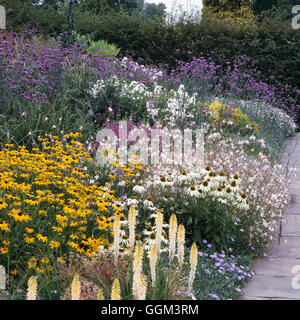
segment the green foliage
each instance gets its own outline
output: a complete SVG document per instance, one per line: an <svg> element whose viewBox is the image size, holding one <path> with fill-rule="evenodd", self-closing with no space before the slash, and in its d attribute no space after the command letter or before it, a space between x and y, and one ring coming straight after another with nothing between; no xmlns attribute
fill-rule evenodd
<svg viewBox="0 0 300 320"><path fill-rule="evenodd" d="M89 52L94 53L98 53L100 56L103 55L117 56L120 50L113 44L109 44L104 40L99 40L97 41L92 41L87 49Z"/></svg>
<svg viewBox="0 0 300 320"><path fill-rule="evenodd" d="M243 7L248 6L249 6L251 1L249 0L204 0L204 6L208 6L213 7L218 11L228 10L232 11L237 10Z"/></svg>
<svg viewBox="0 0 300 320"><path fill-rule="evenodd" d="M108 55L106 56L116 57L121 49L118 48L113 44L106 43L108 42L104 40L93 41L91 36L90 34L84 35L77 34L75 38L75 41L80 45L84 47L86 47L87 52L94 54L96 54L96 52L99 56Z"/></svg>
<svg viewBox="0 0 300 320"><path fill-rule="evenodd" d="M91 13L100 15L103 14L107 13L110 9L109 5L107 0L85 0L81 1L79 8L81 11L85 11Z"/></svg>
<svg viewBox="0 0 300 320"><path fill-rule="evenodd" d="M213 250L207 250L199 253L199 258L194 286L194 293L198 301L199 300L225 300L238 299L241 294L241 289L247 284L248 280L252 277L253 263L248 256L237 257L220 254L216 255Z"/></svg>
<svg viewBox="0 0 300 320"><path fill-rule="evenodd" d="M291 13L291 7L296 5L299 4L299 0L253 0L251 6L252 8L254 13L256 14L260 14L261 12L266 11L277 8L282 9L287 9L287 7Z"/></svg>
<svg viewBox="0 0 300 320"><path fill-rule="evenodd" d="M248 18L245 24L244 17L238 16L236 22L234 17L227 18L204 13L200 24L192 21L180 22L175 25L169 25L162 20L147 19L140 14L130 15L126 10L135 7L134 12L138 12L142 2L128 3L122 3L123 10L117 11L108 7L112 7L112 2L108 2L107 11L104 0L91 1L85 0L80 5L74 6L74 24L76 32L82 34L93 34L93 41L105 40L109 43L113 43L119 48L122 55L130 55L143 58L145 64L168 65L173 68L178 60L188 61L191 56L199 57L204 53L214 51L216 61L223 66L235 56L245 54L251 58L263 73L263 79L269 82L269 76L274 75L278 81L292 85L294 92L300 85L300 72L299 68L300 58L300 39L299 32L292 29L289 21L282 21L281 14L271 13L260 22ZM30 1L21 2L14 0L3 0L8 9L8 26L18 29L24 28L24 24L35 26L42 32L52 36L63 32L67 16L66 7L62 7L57 10L50 6L43 10L30 6ZM258 12L264 10L263 1L253 2L253 8ZM207 4L213 5L221 2L229 5L229 1L207 1ZM300 0L288 1L278 1L283 8L288 2L293 4ZM245 4L246 2L234 2L230 1L231 5ZM217 54L223 53L222 57Z"/></svg>
<svg viewBox="0 0 300 320"><path fill-rule="evenodd" d="M240 108L235 108L229 105L222 103L218 101L214 101L209 104L199 104L200 108L205 112L208 118L208 122L213 124L220 129L225 128L229 132L237 134L238 133L242 135L256 134L259 132L258 125L256 122L250 120L248 116L242 112ZM208 108L207 112L204 111Z"/></svg>
<svg viewBox="0 0 300 320"><path fill-rule="evenodd" d="M200 25L189 21L185 23L181 22L173 26L161 22L149 21L144 21L139 17L131 17L126 14L111 14L103 18L93 17L89 20L83 16L75 22L77 31L83 34L94 32L95 40L104 39L115 44L121 48L121 54L127 54L143 58L145 63L154 64L168 64L173 68L178 60L188 61L191 56L199 57L203 53L215 52L217 61L224 65L236 55L241 55L245 54L250 57L263 72L265 79L274 74L279 81L290 84L296 89L300 84L299 69L300 53L298 49L300 45L300 37L298 32L292 29L290 25L277 19L266 19L259 23L253 23L248 25L225 21L208 16L204 16ZM218 57L218 53L222 53L225 57Z"/></svg>
<svg viewBox="0 0 300 320"><path fill-rule="evenodd" d="M165 17L166 13L166 7L164 3L154 4L156 3L146 3L144 10L143 15L145 19L157 19Z"/></svg>

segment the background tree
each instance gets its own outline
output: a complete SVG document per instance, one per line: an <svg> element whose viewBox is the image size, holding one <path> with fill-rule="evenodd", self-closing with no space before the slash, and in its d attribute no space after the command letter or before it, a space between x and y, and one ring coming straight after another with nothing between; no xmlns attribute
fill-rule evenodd
<svg viewBox="0 0 300 320"><path fill-rule="evenodd" d="M81 0L79 7L82 11L93 12L91 13L99 14L99 15L107 13L111 8L110 7L107 0Z"/></svg>
<svg viewBox="0 0 300 320"><path fill-rule="evenodd" d="M264 11L271 10L273 6L276 6L278 2L278 0L253 0L251 6L254 13L255 14L259 14Z"/></svg>
<svg viewBox="0 0 300 320"><path fill-rule="evenodd" d="M253 0L251 6L253 11L255 15L260 15L265 13L265 16L271 14L286 20L290 19L292 16L292 7L300 4L300 0Z"/></svg>
<svg viewBox="0 0 300 320"><path fill-rule="evenodd" d="M240 9L243 7L249 7L251 3L251 0L203 0L204 7L205 6L213 7L216 11L222 10L223 11L235 11Z"/></svg>
<svg viewBox="0 0 300 320"><path fill-rule="evenodd" d="M107 3L109 6L117 11L119 11L121 7L127 12L130 14L134 12L133 11L137 9L139 5L139 0L107 0Z"/></svg>
<svg viewBox="0 0 300 320"><path fill-rule="evenodd" d="M161 19L165 17L166 13L166 7L164 3L154 4L156 3L146 3L144 7L143 14L144 18L147 19L153 19L153 20L157 19Z"/></svg>

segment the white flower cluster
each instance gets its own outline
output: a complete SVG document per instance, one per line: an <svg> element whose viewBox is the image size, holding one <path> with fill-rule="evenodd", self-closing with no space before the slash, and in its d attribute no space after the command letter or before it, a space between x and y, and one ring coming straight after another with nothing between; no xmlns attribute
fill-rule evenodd
<svg viewBox="0 0 300 320"><path fill-rule="evenodd" d="M166 106L164 112L166 119L171 124L175 125L177 120L185 120L185 121L194 119L194 111L193 107L195 106L197 97L196 91L191 97L188 93L182 83L177 90L171 89L168 93L166 89L160 89L161 96L166 97ZM148 103L147 107L149 114L153 113L153 104L150 109ZM159 108L159 104L154 107L154 110ZM156 115L159 111L155 111Z"/></svg>
<svg viewBox="0 0 300 320"><path fill-rule="evenodd" d="M251 215L244 214L244 218L248 225L243 229L247 229L250 244L268 242L272 239L278 218L282 217L283 211L288 202L289 196L289 191L288 187L289 181L283 170L279 164L272 164L269 157L260 152L257 156L251 156L245 152L244 146L250 143L250 139L245 139L238 142L231 138L222 141L219 135L208 135L207 142L208 149L206 153L206 159L216 171L223 170L229 174L237 174L243 178L239 185L240 187L247 195L251 212Z"/></svg>
<svg viewBox="0 0 300 320"><path fill-rule="evenodd" d="M243 110L248 114L255 118L268 123L272 122L276 124L284 134L287 137L292 136L296 133L297 125L293 119L283 110L272 106L262 101L246 101L240 100L241 109Z"/></svg>
<svg viewBox="0 0 300 320"><path fill-rule="evenodd" d="M133 73L139 73L143 75L143 79L147 74L147 78L153 82L155 82L162 79L163 77L163 72L160 70L154 67L147 67L132 60L127 58L128 57L125 57L121 60L120 65L125 69L127 69L131 71L131 75L132 77L137 76Z"/></svg>
<svg viewBox="0 0 300 320"><path fill-rule="evenodd" d="M222 171L217 173L208 166L204 169L202 169L198 172L192 171L187 169L180 172L176 169L169 171L164 175L155 175L151 178L143 182L140 182L132 189L137 192L141 198L138 205L142 205L149 210L153 211L157 210L152 201L152 196L145 198L148 195L159 194L163 202L165 195L168 195L165 201L176 201L176 195L178 192L187 196L186 201L190 201L189 197L201 199L209 198L224 204L228 204L239 210L247 211L249 208L248 200L245 192L242 191L240 187L240 179L236 174L229 177Z"/></svg>
<svg viewBox="0 0 300 320"><path fill-rule="evenodd" d="M149 116L156 121L162 119L167 122L169 126L175 126L177 120L186 121L191 121L195 118L194 111L195 113L194 106L196 105L197 97L197 93L190 95L185 89L183 84L180 85L177 91L173 89L168 90L154 82L154 89L149 89L147 86L140 82L134 81L127 81L114 76L105 80L102 79L97 81L89 92L96 99L100 93L105 91L107 86L111 86L119 89L119 96L129 98L136 102L144 102L146 106Z"/></svg>
<svg viewBox="0 0 300 320"><path fill-rule="evenodd" d="M94 85L91 90L88 91L89 94L93 96L93 98L97 98L100 93L105 91L105 90L107 87L108 86L118 87L122 85L122 82L117 76L113 75L113 76L107 79L101 79L97 81Z"/></svg>
<svg viewBox="0 0 300 320"><path fill-rule="evenodd" d="M260 124L267 124L271 125L272 124L277 127L278 127L285 137L293 136L295 134L297 127L296 123L291 116L290 116L283 110L273 106L263 101L259 100L238 100L234 103L254 121ZM214 97L214 100L226 103L224 99L220 97Z"/></svg>

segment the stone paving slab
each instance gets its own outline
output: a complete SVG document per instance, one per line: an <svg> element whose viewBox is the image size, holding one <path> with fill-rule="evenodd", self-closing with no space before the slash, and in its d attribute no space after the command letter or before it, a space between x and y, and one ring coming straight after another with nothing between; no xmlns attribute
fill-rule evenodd
<svg viewBox="0 0 300 320"><path fill-rule="evenodd" d="M278 247L275 254L280 257L286 257L300 259L300 237L281 237L280 240L280 246L278 246Z"/></svg>
<svg viewBox="0 0 300 320"><path fill-rule="evenodd" d="M287 221L282 223L282 227L281 234L283 237L300 237L300 215L293 215L289 214L287 218Z"/></svg>
<svg viewBox="0 0 300 320"><path fill-rule="evenodd" d="M300 208L298 204L296 203L290 203L287 207L285 211L285 212L287 216L292 215L300 215Z"/></svg>
<svg viewBox="0 0 300 320"><path fill-rule="evenodd" d="M300 204L300 195L293 193L292 194L292 203L295 203ZM300 205L299 208L300 210Z"/></svg>
<svg viewBox="0 0 300 320"><path fill-rule="evenodd" d="M295 137L290 138L285 141L281 158L281 163L283 167L283 173L288 168L296 168L296 175L291 178L290 190L291 194L291 202L287 207L279 228L278 236L274 238L274 242L270 247L268 257L260 260L255 265L255 275L248 284L244 291L243 300L300 300L300 289L297 290L292 288L292 280L296 274L291 272L294 266L300 266L300 133L297 133Z"/></svg>
<svg viewBox="0 0 300 320"><path fill-rule="evenodd" d="M293 196L292 198L298 199L297 200L293 202L299 202L299 200L296 193L298 189L299 190L300 188L300 187L299 187L296 185L294 185L291 183L290 189L289 187L291 193ZM300 181L297 181L297 184L300 184Z"/></svg>
<svg viewBox="0 0 300 320"><path fill-rule="evenodd" d="M285 276L277 276L261 275L257 274L254 279L250 280L250 281L245 292L244 299L247 297L251 297L256 300L257 298L266 299L264 298L291 299L300 299L300 289L296 290L292 288L292 280L295 275Z"/></svg>
<svg viewBox="0 0 300 320"><path fill-rule="evenodd" d="M279 276L291 276L292 274L292 270L294 266L299 265L300 267L300 259L290 258L273 257L269 258L263 259L258 262L255 267L255 271L257 275Z"/></svg>
<svg viewBox="0 0 300 320"><path fill-rule="evenodd" d="M249 296L244 296L243 300L288 300L286 301L293 300L299 300L299 298L293 298L277 297L265 297Z"/></svg>

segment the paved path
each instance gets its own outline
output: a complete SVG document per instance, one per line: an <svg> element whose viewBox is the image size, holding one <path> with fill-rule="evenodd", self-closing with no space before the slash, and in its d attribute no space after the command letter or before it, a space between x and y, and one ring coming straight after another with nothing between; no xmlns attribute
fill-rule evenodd
<svg viewBox="0 0 300 320"><path fill-rule="evenodd" d="M268 257L263 259L259 260L255 266L255 271L256 275L250 281L244 291L243 300L273 300L282 299L286 300L295 299L300 299L300 289L293 289L292 280L296 282L300 287L300 132L294 137L290 138L285 142L281 161L283 165L289 168L296 167L296 176L292 177L290 186L291 196L291 201L285 212L283 221L278 226L278 235L269 251ZM298 272L299 276L298 281L294 278ZM292 268L296 269L298 265L298 270L294 270L296 273L292 273Z"/></svg>

